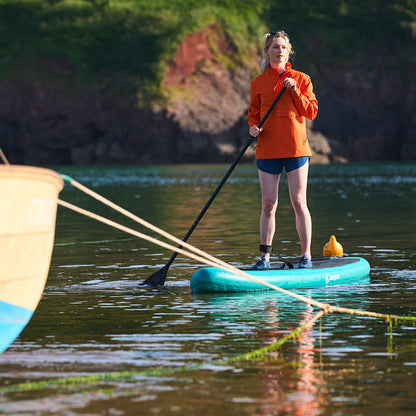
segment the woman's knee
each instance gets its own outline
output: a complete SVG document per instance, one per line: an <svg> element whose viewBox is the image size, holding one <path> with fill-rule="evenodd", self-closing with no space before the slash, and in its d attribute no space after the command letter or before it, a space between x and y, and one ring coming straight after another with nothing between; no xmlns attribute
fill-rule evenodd
<svg viewBox="0 0 416 416"><path fill-rule="evenodd" d="M307 202L305 197L301 195L297 195L293 197L292 198L291 200L293 208L295 212L303 212L308 211Z"/></svg>
<svg viewBox="0 0 416 416"><path fill-rule="evenodd" d="M272 199L263 199L262 204L262 212L267 216L272 216L275 214L277 206L277 201L276 201Z"/></svg>

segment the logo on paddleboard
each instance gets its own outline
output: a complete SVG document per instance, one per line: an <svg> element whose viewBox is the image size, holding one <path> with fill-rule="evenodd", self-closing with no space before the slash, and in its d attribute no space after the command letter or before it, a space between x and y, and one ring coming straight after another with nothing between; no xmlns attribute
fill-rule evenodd
<svg viewBox="0 0 416 416"><path fill-rule="evenodd" d="M326 284L328 284L333 281L339 280L341 276L338 274L332 274L326 273L325 276Z"/></svg>

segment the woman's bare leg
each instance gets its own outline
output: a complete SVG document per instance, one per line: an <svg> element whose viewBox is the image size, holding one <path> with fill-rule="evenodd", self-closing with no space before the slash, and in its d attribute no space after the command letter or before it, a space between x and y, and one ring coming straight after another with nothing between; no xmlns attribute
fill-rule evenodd
<svg viewBox="0 0 416 416"><path fill-rule="evenodd" d="M309 162L299 168L287 173L290 197L296 218L296 226L301 246L301 256L305 256L311 259L311 248L312 226L311 216L307 204L307 182L308 178Z"/></svg>
<svg viewBox="0 0 416 416"><path fill-rule="evenodd" d="M276 228L275 221L275 217L278 201L278 189L281 174L270 174L259 170L259 178L262 197L262 209L260 219L260 244L271 246ZM267 260L269 260L270 254L263 252L263 254Z"/></svg>

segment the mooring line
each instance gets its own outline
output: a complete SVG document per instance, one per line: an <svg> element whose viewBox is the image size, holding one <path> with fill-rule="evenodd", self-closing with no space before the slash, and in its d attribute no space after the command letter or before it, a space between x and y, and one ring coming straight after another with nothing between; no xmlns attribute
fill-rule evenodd
<svg viewBox="0 0 416 416"><path fill-rule="evenodd" d="M66 175L61 175L62 178L76 188L113 209L138 223L189 250L195 254L188 252L182 248L176 247L160 241L144 234L137 232L98 215L60 200L57 202L62 205L77 212L95 219L108 225L146 240L184 255L213 267L219 267L225 270L266 286L272 289L296 298L308 304L313 305L322 309L329 313L331 312L330 305L304 297L271 284L246 273L235 267L219 259L172 235L137 216L92 190L88 188Z"/></svg>
<svg viewBox="0 0 416 416"><path fill-rule="evenodd" d="M258 279L231 265L222 261L159 229L102 197L92 191L88 190L90 195L96 195L108 205L117 207L117 211L121 212L145 226L184 246L197 253L202 253L202 256L171 245L117 223L64 201L58 200L60 205L120 230L158 245L182 254L195 260L200 261L208 265L212 265L254 281L275 290L296 298L308 304L321 308L321 310L305 323L299 326L288 335L269 345L241 355L234 357L180 367L170 368L158 368L141 371L127 371L112 373L106 373L88 376L70 377L52 380L37 382L20 383L16 385L0 388L0 394L16 391L25 391L57 386L62 386L92 383L117 381L122 379L126 380L141 376L152 376L172 374L178 372L193 371L209 365L219 365L228 363L258 359L271 351L279 349L284 343L301 335L302 331L310 327L327 313L334 312L346 313L352 315L361 315L385 319L391 327L393 321L411 321L416 322L416 316L404 316L390 315L346 308L342 308L319 302L313 300L278 287ZM79 189L88 189L77 183ZM73 179L69 178L72 185Z"/></svg>
<svg viewBox="0 0 416 416"><path fill-rule="evenodd" d="M77 212L125 232L153 243L160 246L179 253L210 266L219 268L260 284L277 291L298 299L306 303L320 308L327 314L333 312L338 312L353 315L359 315L385 319L388 323L394 320L404 320L416 322L416 317L408 316L410 317L377 313L354 309L346 308L342 308L325 303L319 302L310 298L291 292L257 278L187 243L133 214L109 200L82 185L66 175L61 175L61 177L72 185L108 206L139 223L140 224L186 248L192 252L187 251L183 248L176 247L142 233L136 231L96 214L73 205L61 200L57 200L59 204Z"/></svg>
<svg viewBox="0 0 416 416"><path fill-rule="evenodd" d="M54 247L67 246L75 245L80 244L88 244L86 245L92 244L113 243L122 242L133 241L134 239L127 238L125 239L117 239L105 240L85 241L64 242L62 243L54 243Z"/></svg>
<svg viewBox="0 0 416 416"><path fill-rule="evenodd" d="M10 165L10 164L4 153L0 147L0 157L5 165Z"/></svg>
<svg viewBox="0 0 416 416"><path fill-rule="evenodd" d="M147 228L185 248L197 254L201 257L224 267L233 267L225 262L220 260L213 256L184 241L141 218L118 205L92 190L88 188L66 175L61 175L62 178L73 186L107 206ZM169 247L172 251L180 253L181 251L176 247L171 246ZM159 240L155 240L154 243L159 244ZM234 271L239 269L233 268ZM199 258L198 261L202 261ZM185 254L187 257L188 253Z"/></svg>
<svg viewBox="0 0 416 416"><path fill-rule="evenodd" d="M101 216L81 208L62 200L57 200L60 205L86 216L92 218L105 224L140 238L176 252L213 267L220 267L224 270L238 275L270 288L298 299L304 302L318 307L322 309L327 313L331 312L330 305L299 295L281 288L257 278L229 264L219 260L212 256L206 253L204 257L199 256L199 255L174 246L132 229Z"/></svg>
<svg viewBox="0 0 416 416"><path fill-rule="evenodd" d="M224 270L245 278L302 301L310 305L316 306L322 309L325 313L338 312L353 315L359 315L385 319L388 322L395 321L411 321L416 322L416 316L406 316L392 315L347 308L342 308L317 301L313 299L289 291L281 288L270 283L266 282L204 252L204 258L198 255L159 240L139 232L94 213L61 200L57 200L59 204L74 211L110 226L168 249L179 253L198 261L213 267L218 267ZM185 245L196 249L188 243ZM171 235L163 231L164 235ZM170 236L174 239L177 237ZM200 252L202 250L195 249Z"/></svg>

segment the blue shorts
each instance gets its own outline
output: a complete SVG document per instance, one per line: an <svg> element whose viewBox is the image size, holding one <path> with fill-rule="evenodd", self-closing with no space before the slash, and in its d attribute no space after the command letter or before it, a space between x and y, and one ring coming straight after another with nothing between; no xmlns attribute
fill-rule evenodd
<svg viewBox="0 0 416 416"><path fill-rule="evenodd" d="M257 168L262 171L271 174L281 174L284 167L287 173L288 172L295 170L303 166L309 161L310 157L294 157L290 158L265 159L256 159Z"/></svg>

